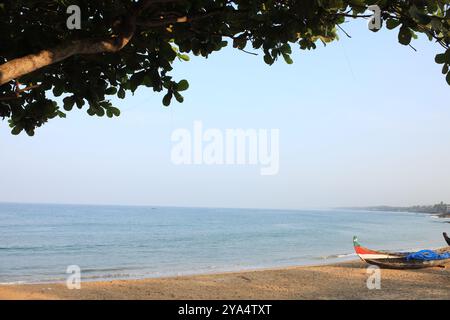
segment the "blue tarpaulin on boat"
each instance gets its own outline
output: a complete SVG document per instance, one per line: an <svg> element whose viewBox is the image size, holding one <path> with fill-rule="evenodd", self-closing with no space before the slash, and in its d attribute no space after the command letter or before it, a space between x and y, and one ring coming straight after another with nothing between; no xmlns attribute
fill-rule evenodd
<svg viewBox="0 0 450 320"><path fill-rule="evenodd" d="M422 250L417 252L411 253L410 254L406 256L406 260L426 260L424 261L436 260L449 259L450 257L450 252L445 252L447 253L440 254L432 250Z"/></svg>

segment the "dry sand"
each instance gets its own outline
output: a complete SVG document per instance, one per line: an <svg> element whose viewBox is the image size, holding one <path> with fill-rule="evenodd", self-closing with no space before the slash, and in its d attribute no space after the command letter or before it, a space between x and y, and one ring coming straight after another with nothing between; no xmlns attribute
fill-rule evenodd
<svg viewBox="0 0 450 320"><path fill-rule="evenodd" d="M0 286L0 299L450 299L450 266L446 269L435 268L418 270L381 270L382 277L380 290L367 290L366 282L368 275L366 271L367 265L359 261L322 266L301 267L204 275L138 280L120 280L104 282L83 282L80 290L68 290L64 284L14 285Z"/></svg>

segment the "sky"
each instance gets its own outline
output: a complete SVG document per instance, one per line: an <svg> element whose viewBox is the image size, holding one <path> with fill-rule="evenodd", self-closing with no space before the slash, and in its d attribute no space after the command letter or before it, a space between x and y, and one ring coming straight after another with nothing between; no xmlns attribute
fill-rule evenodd
<svg viewBox="0 0 450 320"><path fill-rule="evenodd" d="M272 66L265 65L261 54L255 56L230 48L214 54L207 59L192 56L190 62L176 62L173 74L176 79L188 79L191 87L184 93L185 103L174 103L168 108L162 106L162 96L147 88L141 89L124 100L112 100L123 113L116 119L89 117L84 110L69 112L67 118L52 120L37 131L34 137L11 135L6 121L0 122L0 202L99 204L292 209L349 206L432 204L441 201L450 202L450 107L448 97L450 89L433 58L442 48L422 37L412 43L417 52L397 42L397 30L374 33L368 30L366 21L352 21L344 26L351 39L340 33L340 40L325 47L319 44L316 51L302 51L293 45L293 65L288 65L281 60ZM194 121L201 121L204 128L233 129L279 129L279 172L274 175L260 175L260 167L253 165L176 165L171 161L172 133L181 128L193 131Z"/></svg>

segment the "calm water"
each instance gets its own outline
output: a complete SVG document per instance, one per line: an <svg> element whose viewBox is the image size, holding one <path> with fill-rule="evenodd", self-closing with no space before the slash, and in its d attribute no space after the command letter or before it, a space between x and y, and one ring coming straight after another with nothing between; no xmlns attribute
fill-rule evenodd
<svg viewBox="0 0 450 320"><path fill-rule="evenodd" d="M397 250L444 247L441 231L450 231L450 226L439 219L423 214L351 211L339 210L299 211L238 209L205 209L193 208L43 205L0 204L0 283L62 281L66 279L66 270L68 265L79 265L82 270L82 279L86 281L117 278L135 278L224 271L333 262L340 259L353 258L352 235L358 235L361 242L370 247Z"/></svg>

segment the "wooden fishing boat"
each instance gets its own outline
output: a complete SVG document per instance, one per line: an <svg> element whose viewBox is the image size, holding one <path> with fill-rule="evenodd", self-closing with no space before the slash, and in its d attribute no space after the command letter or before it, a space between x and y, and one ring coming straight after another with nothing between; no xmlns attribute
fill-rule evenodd
<svg viewBox="0 0 450 320"><path fill-rule="evenodd" d="M443 235L445 240L450 247L450 238L445 231L444 233L443 231Z"/></svg>
<svg viewBox="0 0 450 320"><path fill-rule="evenodd" d="M364 261L369 264L378 266L383 268L398 269L417 269L431 267L441 267L445 268L445 265L450 263L450 259L428 260L407 259L406 257L413 252L395 252L372 250L361 246L358 241L356 235L353 239L354 248L357 255ZM439 249L433 251L439 254L442 254L450 252L450 247L446 247Z"/></svg>

